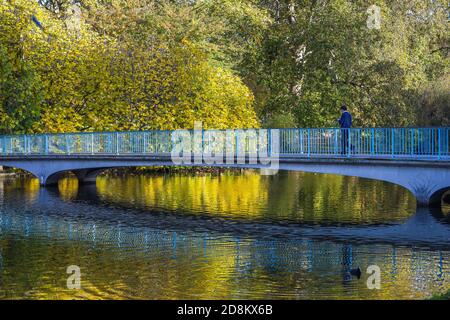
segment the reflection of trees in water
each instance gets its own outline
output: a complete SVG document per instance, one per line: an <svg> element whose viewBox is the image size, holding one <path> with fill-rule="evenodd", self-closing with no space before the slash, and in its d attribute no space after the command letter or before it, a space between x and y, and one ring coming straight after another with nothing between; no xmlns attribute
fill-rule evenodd
<svg viewBox="0 0 450 320"><path fill-rule="evenodd" d="M301 173L290 173L273 177L276 182L270 184L269 200L270 212L285 212L284 216L293 220L323 222L327 221L341 223L350 222L355 223L386 222L405 219L413 213L414 199L406 190L398 186L379 181L372 181L365 179L332 175Z"/></svg>
<svg viewBox="0 0 450 320"><path fill-rule="evenodd" d="M442 211L443 213L446 217L447 222L450 223L450 191L448 191L445 195L444 193L442 204Z"/></svg>
<svg viewBox="0 0 450 320"><path fill-rule="evenodd" d="M261 176L258 172L248 171L242 174L205 175L201 176L183 175L165 175L161 176L145 175L122 177L99 177L97 183L98 196L100 200L110 203L116 203L126 207L143 207L153 210L178 211L194 214L203 214L241 218L281 219L306 222L363 223L403 220L410 216L414 209L414 198L404 188L384 182L357 178L329 175L294 172L283 172L274 176ZM72 200L78 197L78 184L75 178L60 179L58 188L62 198ZM10 187L23 189L28 198L35 197L39 189L38 181L34 179L16 179L9 182Z"/></svg>
<svg viewBox="0 0 450 320"><path fill-rule="evenodd" d="M370 224L371 228L366 229L364 221L353 220L353 224L346 224L347 220L338 215L333 223L329 223L331 219L324 218L324 213L318 212L318 217L315 222L330 228L308 229L309 224L292 224L293 218L287 218L275 210L277 206L271 209L270 205L293 203L300 197L294 192L277 192L270 186L299 186L298 176L280 175L265 183L269 184L268 191L273 199L266 207L260 206L259 211L252 207L255 218L266 217L276 219L272 221L265 221L249 220L247 212L241 212L229 217L234 219L224 219L226 213L218 212L214 215L210 214L203 214L197 218L190 209L173 209L174 215L161 205L161 211L157 206L151 207L147 206L139 200L146 200L139 191L141 187L145 187L140 180L125 180L134 192L120 194L121 181L114 180L102 182L111 182L112 187L107 191L94 185L78 186L77 180L71 179L63 179L56 188L35 188L34 180L28 181L30 185L27 192L22 192L23 187L17 189L18 185L28 185L22 181L6 186L6 194L11 193L20 198L17 203L30 202L36 203L40 211L44 207L54 211L56 208L67 213L89 211L92 217L115 221L119 217L125 221L147 224L151 223L161 228L184 230L208 230L245 235L255 235L255 233L277 237L297 238L303 236L318 237L338 235L340 239L347 236L362 237L368 239L373 236L378 239L384 238L389 241L396 241L402 238L406 241L424 241L423 232L413 233L407 231L413 228L419 232L425 224L434 231L427 236L432 240L426 242L433 243L433 235L437 239L442 238L442 233L446 231L440 223L446 223L446 216L442 214L441 209L420 209L415 215L408 217L400 224L382 225L395 221L390 217L383 217L388 214L395 216L395 212L381 212L375 223ZM181 208L192 208L189 196L178 197L175 204ZM104 210L97 210L106 207L115 208L115 214L101 217ZM201 198L200 204L207 202L206 198L201 196L203 190L199 190L193 200ZM247 178L260 182L263 177L253 173ZM302 211L296 221L312 221L305 218ZM313 183L304 183L311 188L322 189ZM74 208L73 204L84 203L85 208ZM255 202L254 197L247 195L247 203ZM162 184L159 188L154 188L154 194L166 185ZM260 186L253 181L254 190ZM208 188L208 182L203 182L204 188ZM400 213L406 216L411 214L405 211ZM168 176L169 185L174 177ZM112 198L116 190L118 194L117 198ZM165 201L171 203L170 194ZM314 217L315 211L307 215ZM399 187L399 194L404 190ZM125 202L125 195L130 197ZM296 211L290 208L287 212ZM172 188L177 190L178 184ZM366 218L361 217L358 212L357 218ZM201 206L207 209L207 204ZM374 207L370 213L375 213ZM183 203L180 199L187 199ZM359 228L352 228L356 224ZM377 192L368 192L373 195ZM155 178L147 176L142 178ZM407 192L404 196L408 198ZM55 201L48 199L52 197ZM153 199L149 202L154 203ZM316 179L315 175L311 176Z"/></svg>
<svg viewBox="0 0 450 320"><path fill-rule="evenodd" d="M212 175L199 176L183 175L147 176L135 176L123 178L99 177L97 185L100 198L105 201L119 203L126 206L141 206L154 209L243 218L284 219L307 222L343 222L364 223L403 220L412 214L414 207L414 198L403 188L387 183L349 177L293 172L270 176L261 176L256 172L250 171L242 175L227 174L218 176Z"/></svg>
<svg viewBox="0 0 450 320"><path fill-rule="evenodd" d="M253 206L257 199L262 199L268 208L289 204L279 210L290 213L304 202L310 189L322 192L323 201L320 206L328 208L354 190L356 181L341 179L333 180L328 184L317 176L283 175L272 177L250 176L240 177L240 187L246 185L258 190L266 188L266 192L261 195L256 191L240 193L234 190L235 180L225 177L227 184L214 180L215 192L205 195L211 178L190 183L197 191L185 187L189 179L166 177L148 177L121 181L113 179L103 182L100 178L98 191L94 186L78 188L76 180L62 180L58 189L40 189L31 182L13 182L5 186L2 206L7 209L9 205L16 210L1 210L0 251L3 263L1 295L7 292L11 296L48 297L73 297L73 292L65 291L65 267L71 264L81 265L83 274L83 291L77 293L79 297L214 298L271 298L275 297L308 298L330 297L337 298L391 298L427 296L437 289L448 287L449 251L445 249L426 250L415 246L377 244L372 241L356 242L317 241L298 237L281 239L267 237L270 233L252 237L241 233L239 224L231 232L219 234L212 232L192 232L187 219L176 216L174 228L154 227L162 216L140 215L123 209L122 205L154 206L172 202L174 210L198 208L213 210L210 201L232 201L227 207L230 213L237 212L239 204L257 216L271 210ZM348 270L359 265L364 270L370 264L380 265L382 272L382 291L366 290L364 274L360 281L348 277ZM373 192L359 196L362 202L382 196L372 194L382 187L371 186ZM147 186L145 196L150 195L150 203L141 202L141 188ZM399 188L395 197L410 198L407 192ZM347 190L335 195L334 189L341 189L344 184ZM101 207L105 204L119 204L118 208ZM209 229L208 222L196 219L195 223L205 223ZM225 190L225 197L221 197L220 190ZM121 191L124 184L130 189ZM114 192L122 193L114 199ZM234 196L239 193L239 202ZM434 217L443 217L435 212Z"/></svg>
<svg viewBox="0 0 450 320"><path fill-rule="evenodd" d="M429 295L438 288L448 286L450 281L444 276L449 269L450 252L446 250L430 251L416 247L396 247L391 245L357 244L302 239L278 241L274 239L243 238L235 236L214 237L206 233L198 234L155 229L150 227L136 227L87 219L76 219L62 215L51 216L33 213L11 214L1 213L1 232L0 251L3 262L2 290L10 297L21 297L26 291L29 298L72 297L74 293L77 297L134 298L268 298L280 297L303 298L321 297L344 298L385 298L418 297ZM76 264L83 268L82 291L76 293L65 290L65 266ZM369 291L365 286L365 269L372 264L377 264L382 270L382 291ZM360 265L364 273L362 279L348 278L348 270Z"/></svg>

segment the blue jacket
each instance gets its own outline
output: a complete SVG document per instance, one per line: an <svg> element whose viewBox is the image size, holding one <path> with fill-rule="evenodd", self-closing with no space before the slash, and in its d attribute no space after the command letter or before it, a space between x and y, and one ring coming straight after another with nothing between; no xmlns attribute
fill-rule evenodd
<svg viewBox="0 0 450 320"><path fill-rule="evenodd" d="M350 128L352 124L352 118L349 112L348 111L344 111L342 114L340 119L338 120L341 128Z"/></svg>

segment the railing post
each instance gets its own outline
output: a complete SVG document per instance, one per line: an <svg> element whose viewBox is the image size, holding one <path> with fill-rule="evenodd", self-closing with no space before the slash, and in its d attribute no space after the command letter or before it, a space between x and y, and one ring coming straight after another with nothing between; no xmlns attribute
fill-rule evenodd
<svg viewBox="0 0 450 320"><path fill-rule="evenodd" d="M28 137L27 141L28 143L27 147L28 149L28 154L31 154L32 152L32 141L31 137Z"/></svg>
<svg viewBox="0 0 450 320"><path fill-rule="evenodd" d="M450 155L449 152L449 138L450 130L447 128L446 128L442 130L444 130L444 136L443 147L444 145L443 154L446 156L444 157L448 157Z"/></svg>
<svg viewBox="0 0 450 320"><path fill-rule="evenodd" d="M311 152L310 147L310 130L308 127L307 132L307 156L310 157L310 150Z"/></svg>
<svg viewBox="0 0 450 320"><path fill-rule="evenodd" d="M375 153L375 129L373 128L371 128L371 155L373 156Z"/></svg>
<svg viewBox="0 0 450 320"><path fill-rule="evenodd" d="M395 151L395 139L394 132L395 134L394 128L391 128L391 155L394 159Z"/></svg>
<svg viewBox="0 0 450 320"><path fill-rule="evenodd" d="M201 147L202 163L203 161L203 155L205 154L204 147L205 149L204 140L204 132L205 132L202 126L201 133ZM245 152L244 153L245 155Z"/></svg>
<svg viewBox="0 0 450 320"><path fill-rule="evenodd" d="M441 128L438 128L438 159L441 159Z"/></svg>
<svg viewBox="0 0 450 320"><path fill-rule="evenodd" d="M91 154L94 155L94 133L92 133L91 136Z"/></svg>
<svg viewBox="0 0 450 320"><path fill-rule="evenodd" d="M141 153L145 154L146 152L147 136L147 132L143 132L143 152ZM173 138L172 137L171 135L171 142ZM172 143L173 145L173 142Z"/></svg>
<svg viewBox="0 0 450 320"><path fill-rule="evenodd" d="M334 150L334 154L337 155L339 154L339 144L338 133L338 129L334 129L334 133L335 141L334 140L335 145Z"/></svg>
<svg viewBox="0 0 450 320"><path fill-rule="evenodd" d="M303 130L301 129L299 129L299 139L300 147L299 151L302 155L304 153L303 148Z"/></svg>
<svg viewBox="0 0 450 320"><path fill-rule="evenodd" d="M239 144L238 137L238 130L235 129L234 131L235 137L235 154L237 160L238 154L238 142Z"/></svg>
<svg viewBox="0 0 450 320"><path fill-rule="evenodd" d="M23 152L25 154L27 154L27 136L25 133L24 135L23 139L24 137Z"/></svg>
<svg viewBox="0 0 450 320"><path fill-rule="evenodd" d="M3 144L3 150L2 150L4 155L8 154L7 153L6 146L6 136L3 136L3 142L2 140Z"/></svg>
<svg viewBox="0 0 450 320"><path fill-rule="evenodd" d="M49 154L49 137L46 133L44 136L44 154L47 155Z"/></svg>
<svg viewBox="0 0 450 320"><path fill-rule="evenodd" d="M344 130L347 130L347 137L348 135L347 140L348 138L347 144L348 142L347 149L347 157L350 157L351 153L351 130L350 128Z"/></svg>
<svg viewBox="0 0 450 320"><path fill-rule="evenodd" d="M431 156L435 155L435 136L436 136L435 132L436 132L434 128L429 130L431 130Z"/></svg>
<svg viewBox="0 0 450 320"><path fill-rule="evenodd" d="M118 132L116 132L116 140L115 138L116 142L116 154L119 155L119 137L120 137Z"/></svg>
<svg viewBox="0 0 450 320"><path fill-rule="evenodd" d="M66 146L66 151L67 155L70 155L71 151L70 153L70 139L69 134L65 134Z"/></svg>

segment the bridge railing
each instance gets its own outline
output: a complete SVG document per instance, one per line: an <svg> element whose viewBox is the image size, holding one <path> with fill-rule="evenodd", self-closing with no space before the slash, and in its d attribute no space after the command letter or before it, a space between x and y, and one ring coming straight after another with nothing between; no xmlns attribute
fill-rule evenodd
<svg viewBox="0 0 450 320"><path fill-rule="evenodd" d="M419 159L450 160L450 128L444 128L353 128L349 129L329 128L321 128L311 129L303 128L279 129L220 130L185 131L188 135L189 143L204 152L214 153L231 151L242 156L257 153L266 153L283 157L331 157L335 156L346 157L412 158ZM0 156L57 155L161 155L170 154L180 138L179 131L137 131L135 132L93 132L53 134L20 135L0 136ZM200 144L196 144L196 138L200 138Z"/></svg>
<svg viewBox="0 0 450 320"><path fill-rule="evenodd" d="M444 159L450 157L450 128L380 128L324 129L284 129L280 130L280 155L286 155L297 154L310 156L325 155L344 155L349 157L362 156L373 157L371 156L384 157L403 158L408 157Z"/></svg>

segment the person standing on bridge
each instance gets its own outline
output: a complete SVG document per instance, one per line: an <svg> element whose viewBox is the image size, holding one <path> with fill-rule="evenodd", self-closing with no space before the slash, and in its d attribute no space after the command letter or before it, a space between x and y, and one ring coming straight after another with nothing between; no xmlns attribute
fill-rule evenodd
<svg viewBox="0 0 450 320"><path fill-rule="evenodd" d="M351 128L352 122L352 117L350 113L349 113L345 104L343 105L342 105L340 109L341 113L341 117L338 120L341 130L341 154L346 154L347 152L347 148L349 144L348 142L349 132L349 128Z"/></svg>

